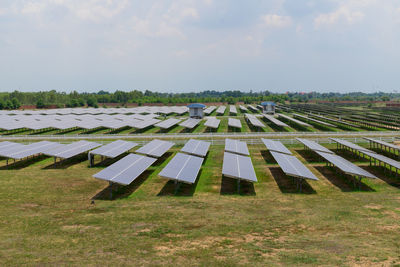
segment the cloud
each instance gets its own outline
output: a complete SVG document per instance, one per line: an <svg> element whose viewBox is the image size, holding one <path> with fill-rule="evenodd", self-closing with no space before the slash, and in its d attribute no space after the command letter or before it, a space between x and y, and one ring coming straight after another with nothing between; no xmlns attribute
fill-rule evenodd
<svg viewBox="0 0 400 267"><path fill-rule="evenodd" d="M288 16L281 16L274 14L268 14L261 17L263 24L267 26L268 27L279 28L283 28L291 25L292 21L292 19Z"/></svg>
<svg viewBox="0 0 400 267"><path fill-rule="evenodd" d="M316 28L319 28L328 25L333 25L338 23L343 22L347 24L353 24L360 21L364 18L365 14L361 11L356 10L352 10L348 7L346 6L342 6L333 12L319 15L314 19L314 24Z"/></svg>

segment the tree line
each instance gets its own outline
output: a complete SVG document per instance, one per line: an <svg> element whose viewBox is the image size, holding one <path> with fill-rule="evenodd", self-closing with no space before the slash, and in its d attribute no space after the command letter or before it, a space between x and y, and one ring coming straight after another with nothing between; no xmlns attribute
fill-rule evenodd
<svg viewBox="0 0 400 267"><path fill-rule="evenodd" d="M103 106L108 103L117 103L123 106L130 103L135 103L140 106L146 103L159 103L169 105L184 103L192 103L199 102L203 103L222 102L232 104L239 102L243 102L247 104L265 101L283 102L287 101L292 102L308 102L312 100L319 100L338 101L342 100L363 101L386 101L395 99L399 99L400 94L396 93L386 93L382 92L370 93L357 92L347 93L321 93L317 92L303 93L296 92L278 93L273 93L269 91L243 92L238 90L228 91L220 91L210 90L194 93L166 93L154 92L149 90L141 91L140 90L107 92L103 90L93 93L72 91L68 93L51 90L52 91L29 92L23 92L17 91L0 93L0 109L17 109L24 105L32 105L38 108L59 107L80 107L87 106L96 107Z"/></svg>

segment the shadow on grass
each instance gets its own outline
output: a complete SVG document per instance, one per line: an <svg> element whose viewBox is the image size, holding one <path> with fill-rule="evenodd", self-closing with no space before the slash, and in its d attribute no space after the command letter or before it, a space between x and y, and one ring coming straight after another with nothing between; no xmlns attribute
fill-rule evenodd
<svg viewBox="0 0 400 267"><path fill-rule="evenodd" d="M220 195L231 195L238 194L238 180L233 178L227 177L223 174L221 181ZM240 190L239 194L242 195L254 196L256 193L254 188L254 184L250 182L242 180L240 180Z"/></svg>
<svg viewBox="0 0 400 267"><path fill-rule="evenodd" d="M168 152L164 153L164 155L157 159L157 161L151 166L159 166L174 153L172 152Z"/></svg>
<svg viewBox="0 0 400 267"><path fill-rule="evenodd" d="M319 163L324 162L320 157L318 154L313 151L301 149L296 150L296 152L301 156L308 162L313 163Z"/></svg>
<svg viewBox="0 0 400 267"><path fill-rule="evenodd" d="M361 180L360 184L360 187L358 187L358 181L355 180L354 177L344 174L339 171L336 171L335 167L321 166L315 166L314 168L317 170L328 180L335 186L339 188L342 192L351 192L358 191L371 192L375 192L375 190L362 182ZM369 178L364 178L367 179Z"/></svg>
<svg viewBox="0 0 400 267"><path fill-rule="evenodd" d="M295 178L291 178L286 175L280 168L281 167L269 167L270 171L278 186L282 193L290 193L311 194L316 194L316 192L305 179L303 182L302 187L302 192L299 192L296 182Z"/></svg>
<svg viewBox="0 0 400 267"><path fill-rule="evenodd" d="M201 174L202 170L200 170L196 180L194 184L180 183L175 184L175 180L169 180L163 187L157 195L158 196L193 196L197 186L199 179L200 176L201 178Z"/></svg>
<svg viewBox="0 0 400 267"><path fill-rule="evenodd" d="M277 164L277 163L271 154L268 150L261 150L260 152L262 156L266 162L266 163L271 164Z"/></svg>
<svg viewBox="0 0 400 267"><path fill-rule="evenodd" d="M121 199L126 198L133 194L148 178L154 171L155 170L146 170L129 185L125 186L117 184L113 184L108 186L98 193L93 197L92 196L92 200L110 200ZM112 191L112 198L111 195L111 189Z"/></svg>
<svg viewBox="0 0 400 267"><path fill-rule="evenodd" d="M42 168L44 169L65 169L74 165L77 164L81 163L87 160L87 155L88 154L84 153L77 156L71 158L56 162L56 164L52 163L52 164L45 167Z"/></svg>
<svg viewBox="0 0 400 267"><path fill-rule="evenodd" d="M13 160L9 160L9 162L8 166L6 165L0 167L0 170L19 170L30 166L30 165L43 160L47 158L47 156L43 155L41 155L39 156L27 159L16 161L14 164Z"/></svg>
<svg viewBox="0 0 400 267"><path fill-rule="evenodd" d="M382 180L389 185L397 188L400 189L400 177L399 173L397 177L396 178L396 173L382 166L368 166L364 168L364 169L378 177Z"/></svg>

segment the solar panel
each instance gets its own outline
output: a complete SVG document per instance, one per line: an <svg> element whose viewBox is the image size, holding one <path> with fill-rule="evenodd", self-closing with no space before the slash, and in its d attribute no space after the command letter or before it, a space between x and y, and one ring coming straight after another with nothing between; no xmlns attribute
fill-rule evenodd
<svg viewBox="0 0 400 267"><path fill-rule="evenodd" d="M4 144L0 147L0 156L4 156L5 155L11 151L15 151L24 149L25 147L25 145L18 143L10 142L8 142Z"/></svg>
<svg viewBox="0 0 400 267"><path fill-rule="evenodd" d="M264 123L263 123L254 115L246 113L245 115L248 121L255 127L261 127L259 128L265 127Z"/></svg>
<svg viewBox="0 0 400 267"><path fill-rule="evenodd" d="M352 149L359 151L365 152L376 153L368 149L355 144L345 140L334 138L328 138L331 140L339 144Z"/></svg>
<svg viewBox="0 0 400 267"><path fill-rule="evenodd" d="M292 152L287 148L279 141L269 140L271 139L265 139L263 138L261 139L264 144L268 150L273 151L290 155L292 155Z"/></svg>
<svg viewBox="0 0 400 267"><path fill-rule="evenodd" d="M343 158L334 154L331 154L318 151L315 151L316 153L326 160L334 165L342 171L347 174L364 177L371 178L376 178L376 177L363 169L357 166Z"/></svg>
<svg viewBox="0 0 400 267"><path fill-rule="evenodd" d="M337 126L326 122L317 120L309 117L298 114L293 114L293 116L300 118L306 119L306 120L320 124L325 126L332 127L336 128Z"/></svg>
<svg viewBox="0 0 400 267"><path fill-rule="evenodd" d="M208 118L206 122L205 121L204 126L211 128L217 129L219 127L220 121L219 119L213 118Z"/></svg>
<svg viewBox="0 0 400 267"><path fill-rule="evenodd" d="M282 170L286 175L294 177L314 180L318 180L318 179L301 161L294 156L281 153L277 152L271 151L271 153L274 158L277 162Z"/></svg>
<svg viewBox="0 0 400 267"><path fill-rule="evenodd" d="M224 113L226 109L226 107L224 106L220 106L216 111L216 113L220 114L224 114Z"/></svg>
<svg viewBox="0 0 400 267"><path fill-rule="evenodd" d="M248 110L245 106L241 105L239 105L240 110L244 112L247 112Z"/></svg>
<svg viewBox="0 0 400 267"><path fill-rule="evenodd" d="M209 142L191 139L184 145L184 146L181 150L182 152L186 152L186 153L202 157L205 157L209 149L211 143Z"/></svg>
<svg viewBox="0 0 400 267"><path fill-rule="evenodd" d="M310 149L314 151L318 151L327 153L334 154L334 152L315 142L310 140L300 138L296 138L296 140L297 140Z"/></svg>
<svg viewBox="0 0 400 267"><path fill-rule="evenodd" d="M47 155L59 158L67 159L80 154L102 145L97 143L82 140L80 141L71 143L66 145L58 146L57 148L44 151L43 153Z"/></svg>
<svg viewBox="0 0 400 267"><path fill-rule="evenodd" d="M246 142L237 140L229 139L225 139L225 151L238 154L245 155L250 155L249 151L248 150Z"/></svg>
<svg viewBox="0 0 400 267"><path fill-rule="evenodd" d="M226 176L231 178L240 179L252 182L257 182L257 179L252 162L250 157L235 154L227 152L224 152L223 166L222 170L222 174Z"/></svg>
<svg viewBox="0 0 400 267"><path fill-rule="evenodd" d="M168 129L175 125L179 123L180 121L179 119L171 118L168 119L163 121L162 121L154 125L157 127L164 129Z"/></svg>
<svg viewBox="0 0 400 267"><path fill-rule="evenodd" d="M230 113L237 114L237 111L236 106L232 105L230 105Z"/></svg>
<svg viewBox="0 0 400 267"><path fill-rule="evenodd" d="M276 125L280 127L287 127L289 126L285 123L280 121L273 116L271 115L263 114L264 117Z"/></svg>
<svg viewBox="0 0 400 267"><path fill-rule="evenodd" d="M167 165L159 174L161 177L187 183L192 184L194 183L197 177L203 161L203 158L198 157L185 154L181 153L177 153L171 161Z"/></svg>
<svg viewBox="0 0 400 267"><path fill-rule="evenodd" d="M156 139L153 140L142 147L135 151L138 153L139 153L155 157L160 157L171 148L174 144L175 143L160 140Z"/></svg>
<svg viewBox="0 0 400 267"><path fill-rule="evenodd" d="M373 143L374 143L385 146L385 147L392 148L392 149L400 151L400 146L394 145L396 144L389 143L384 141L371 138L364 137L364 139L365 139Z"/></svg>
<svg viewBox="0 0 400 267"><path fill-rule="evenodd" d="M17 159L21 159L38 154L42 153L47 150L50 149L60 147L61 145L57 143L46 141L40 141L42 142L38 142L27 145L25 145L22 147L18 147L14 149L10 149L5 153L1 153L1 155L6 157L8 158Z"/></svg>
<svg viewBox="0 0 400 267"><path fill-rule="evenodd" d="M2 142L0 142L0 152L3 149L7 149L8 147L19 146L20 144L14 142L4 141Z"/></svg>
<svg viewBox="0 0 400 267"><path fill-rule="evenodd" d="M195 127L201 120L201 119L190 118L186 120L179 124L179 125L184 127L187 128L191 129Z"/></svg>
<svg viewBox="0 0 400 267"><path fill-rule="evenodd" d="M252 110L254 112L258 112L258 109L251 105L248 105L248 108Z"/></svg>
<svg viewBox="0 0 400 267"><path fill-rule="evenodd" d="M124 185L128 185L131 183L157 160L153 158L134 154L130 154L96 174L93 177L111 182L120 184Z"/></svg>
<svg viewBox="0 0 400 267"><path fill-rule="evenodd" d="M228 119L228 126L231 127L237 128L241 129L242 127L241 121L239 119L229 118Z"/></svg>
<svg viewBox="0 0 400 267"><path fill-rule="evenodd" d="M387 157L379 154L367 152L361 152L364 154L370 157L379 161L387 164L398 169L400 169L400 162Z"/></svg>
<svg viewBox="0 0 400 267"><path fill-rule="evenodd" d="M291 117L283 114L278 114L280 118L281 117L284 118L297 124L302 126L307 127L312 126L309 124L304 122Z"/></svg>
<svg viewBox="0 0 400 267"><path fill-rule="evenodd" d="M138 145L137 143L120 140L119 140L112 142L96 149L90 152L90 154L95 155L99 155L104 156L110 158L114 158L128 151L134 147Z"/></svg>

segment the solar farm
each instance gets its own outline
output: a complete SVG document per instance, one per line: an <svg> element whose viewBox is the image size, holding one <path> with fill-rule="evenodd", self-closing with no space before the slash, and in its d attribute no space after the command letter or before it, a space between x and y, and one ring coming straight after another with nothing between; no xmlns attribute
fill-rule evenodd
<svg viewBox="0 0 400 267"><path fill-rule="evenodd" d="M206 106L203 119L190 117L187 106L147 106L131 108L90 108L0 111L0 171L1 225L0 231L2 242L0 261L4 265L133 265L218 265L225 266L248 265L258 266L275 265L374 265L378 262L386 266L400 264L398 232L400 227L400 148L398 144L400 121L390 113L375 109L359 111L351 108L303 104L277 104L276 114L265 114L259 104Z"/></svg>

